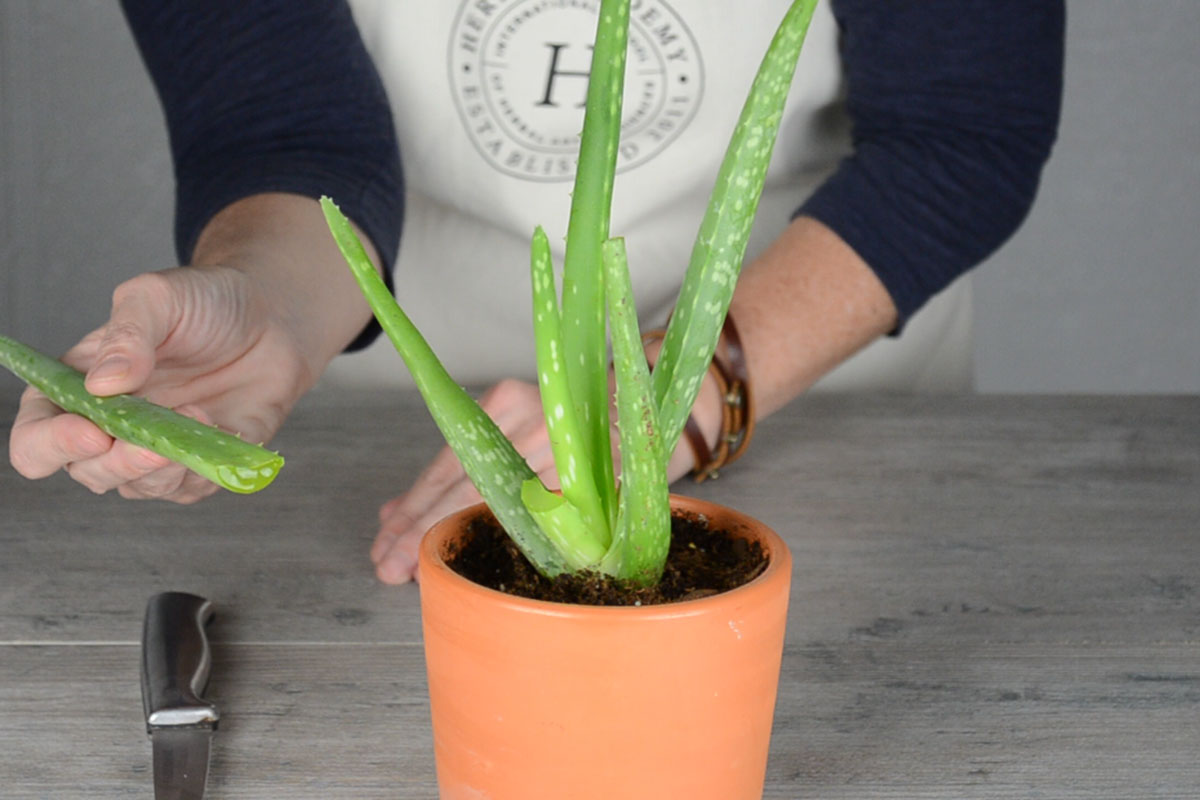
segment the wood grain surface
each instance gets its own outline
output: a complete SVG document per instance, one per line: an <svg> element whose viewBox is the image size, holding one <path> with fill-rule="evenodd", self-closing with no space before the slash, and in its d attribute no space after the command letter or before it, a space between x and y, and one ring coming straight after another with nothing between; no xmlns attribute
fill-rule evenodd
<svg viewBox="0 0 1200 800"><path fill-rule="evenodd" d="M757 515L785 536L796 558L789 625L765 798L1200 798L1200 397L818 396L803 399L761 425L750 453L715 481L673 487ZM146 599L170 588L204 594L217 605L211 695L221 708L207 798L431 798L436 796L416 586L388 587L375 582L368 556L378 505L408 485L441 442L414 394L318 391L305 399L274 442L289 461L276 484L256 496L220 495L191 507L94 496L61 475L33 483L0 468L0 798L151 797L150 752L139 701L138 641ZM0 399L0 419L11 420L16 397Z"/></svg>

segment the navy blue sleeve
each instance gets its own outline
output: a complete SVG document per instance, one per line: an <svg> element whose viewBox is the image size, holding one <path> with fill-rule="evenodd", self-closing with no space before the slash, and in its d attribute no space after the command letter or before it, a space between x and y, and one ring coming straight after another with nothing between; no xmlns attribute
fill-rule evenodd
<svg viewBox="0 0 1200 800"><path fill-rule="evenodd" d="M176 179L175 241L180 263L188 263L201 229L220 209L241 198L262 192L287 192L313 197L328 195L365 231L381 255L389 282L398 249L403 210L403 184L396 136L385 91L344 0L121 0L126 17L157 90L166 116ZM379 332L374 323L349 348L365 347Z"/></svg>
<svg viewBox="0 0 1200 800"><path fill-rule="evenodd" d="M1018 228L1032 205L1042 170L1056 136L1061 104L1065 14L1063 0L833 0L847 82L847 109L853 123L853 153L798 212L818 219L839 234L876 272L897 306L901 325L933 295L992 253Z"/></svg>

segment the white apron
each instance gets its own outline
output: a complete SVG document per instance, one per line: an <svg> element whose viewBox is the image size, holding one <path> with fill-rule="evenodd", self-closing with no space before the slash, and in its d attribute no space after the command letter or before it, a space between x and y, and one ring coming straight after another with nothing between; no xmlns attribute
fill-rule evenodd
<svg viewBox="0 0 1200 800"><path fill-rule="evenodd" d="M382 77L392 105L407 183L406 216L395 277L397 298L459 383L481 385L506 377L531 378L535 371L530 317L529 238L536 224L544 226L554 247L559 277L597 0L442 0L417 4L390 0L351 0L355 19ZM761 56L788 5L787 0L745 0L732 21L726 0L632 0L623 131L610 230L626 239L639 313L644 326L661 325L672 307L724 149ZM752 258L786 225L791 214L849 151L848 125L839 103L843 89L837 51L837 29L827 2L818 6L798 68L747 258ZM900 338L877 343L821 381L822 388L963 389L970 387L970 312L962 281L918 314ZM406 370L385 336L366 351L336 359L327 374L330 381L361 384L412 385Z"/></svg>

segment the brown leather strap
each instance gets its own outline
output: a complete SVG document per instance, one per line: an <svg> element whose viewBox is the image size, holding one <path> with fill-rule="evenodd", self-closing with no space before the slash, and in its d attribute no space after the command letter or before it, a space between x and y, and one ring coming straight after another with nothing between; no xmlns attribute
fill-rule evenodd
<svg viewBox="0 0 1200 800"><path fill-rule="evenodd" d="M727 314L722 331L725 346L723 355L719 349L710 363L709 372L715 380L722 403L721 425L715 450L710 448L693 415L689 416L683 431L696 461L692 476L697 483L718 476L718 470L742 456L747 448L755 427L753 400L743 346L732 316ZM665 329L658 328L643 333L643 344L648 345L665 337Z"/></svg>
<svg viewBox="0 0 1200 800"><path fill-rule="evenodd" d="M695 458L698 470L700 465L706 465L713 461L713 455L693 415L689 415L685 425L684 433Z"/></svg>
<svg viewBox="0 0 1200 800"><path fill-rule="evenodd" d="M743 455L753 434L755 423L755 411L744 349L736 326L731 315L727 314L724 323L722 335L725 343L727 380L729 384L725 403L734 407L734 422L728 430L722 430L729 448L729 452L722 466L731 463Z"/></svg>

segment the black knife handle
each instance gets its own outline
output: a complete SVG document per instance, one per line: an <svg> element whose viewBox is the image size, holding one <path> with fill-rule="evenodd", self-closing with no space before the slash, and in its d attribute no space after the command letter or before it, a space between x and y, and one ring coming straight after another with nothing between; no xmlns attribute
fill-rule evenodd
<svg viewBox="0 0 1200 800"><path fill-rule="evenodd" d="M205 598L183 592L164 592L151 597L146 610L142 643L142 695L148 729L170 726L215 726L219 716L215 706L201 698L207 687L211 662L211 654L205 628L213 616L213 604Z"/></svg>

